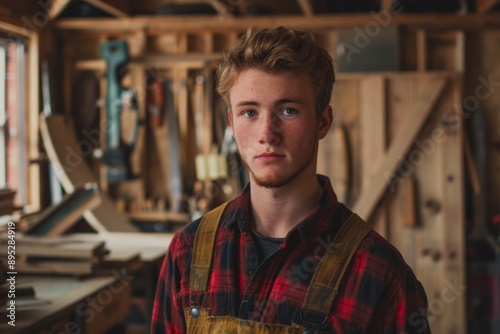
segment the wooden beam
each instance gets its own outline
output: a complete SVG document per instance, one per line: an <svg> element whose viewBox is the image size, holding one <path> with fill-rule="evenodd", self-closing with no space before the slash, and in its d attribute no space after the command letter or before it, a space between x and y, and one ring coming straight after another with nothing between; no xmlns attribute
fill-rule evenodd
<svg viewBox="0 0 500 334"><path fill-rule="evenodd" d="M361 81L360 88L361 106L359 118L360 120L360 132L362 137L361 144L362 193L368 188L372 179L377 177L377 172L386 155L387 139L387 133L386 126L387 114L386 97L387 87L386 78L382 76L368 76L366 79ZM382 236L387 237L388 224L387 213L387 201L381 203L380 207L376 209L373 216L369 222Z"/></svg>
<svg viewBox="0 0 500 334"><path fill-rule="evenodd" d="M314 10L310 0L297 0L298 4L300 7L303 13L306 17L310 17L314 16Z"/></svg>
<svg viewBox="0 0 500 334"><path fill-rule="evenodd" d="M477 0L476 2L477 12L483 14L487 13L493 10L500 2L500 0Z"/></svg>
<svg viewBox="0 0 500 334"><path fill-rule="evenodd" d="M33 34L29 40L28 49L28 81L26 85L27 109L27 128L28 126L27 151L28 159L36 159L39 155L39 138L38 134L39 128L39 116L40 111L39 100L39 34ZM40 210L41 206L41 195L40 191L41 177L40 164L30 164L28 167L28 197L30 208L34 210Z"/></svg>
<svg viewBox="0 0 500 334"><path fill-rule="evenodd" d="M48 14L49 19L55 19L67 6L70 2L72 0L52 0L50 8L47 14Z"/></svg>
<svg viewBox="0 0 500 334"><path fill-rule="evenodd" d="M492 13L487 15L471 14L466 15L446 14L399 14L385 17L380 14L376 15L364 14L328 14L309 18L304 16L250 17L230 17L224 18L209 16L197 16L169 17L167 21L164 17L140 16L118 20L102 18L86 19L62 19L55 22L55 28L61 29L91 31L107 31L111 32L128 31L143 29L160 29L164 31L199 31L204 32L215 29L224 30L246 30L249 26L264 27L275 27L280 25L306 29L337 29L356 26L363 26L370 22L379 21L388 26L396 26L400 25L427 28L443 28L476 29L500 27L500 13Z"/></svg>
<svg viewBox="0 0 500 334"><path fill-rule="evenodd" d="M372 178L371 182L355 204L353 211L357 213L363 219L368 220L370 217L374 208L381 197L392 180L388 180L387 175L393 176L399 164L401 157L404 157L410 148L414 140L419 133L427 118L431 112L441 93L447 81L443 78L429 80L426 85L422 87L423 91L421 97L414 106L388 151L386 158L379 168L376 177Z"/></svg>
<svg viewBox="0 0 500 334"><path fill-rule="evenodd" d="M441 173L447 182L442 182L442 210L440 214L442 237L440 241L440 245L443 252L442 265L445 269L444 274L446 280L463 286L467 285L466 276L466 268L465 225L465 210L460 209L465 201L463 161L463 133L466 127L460 126L449 126L444 128L448 139L442 143L441 170L436 172ZM443 317L441 329L435 327L435 332L444 332L448 331L459 334L465 334L467 330L467 298L466 293L462 293L457 296L456 302L448 304L446 312L449 316ZM453 87L453 94L448 105L459 105L464 99L462 92L464 86L458 76ZM444 120L445 109L439 105L437 110L442 110L440 116ZM441 284L441 292L446 284Z"/></svg>
<svg viewBox="0 0 500 334"><path fill-rule="evenodd" d="M390 10L393 2L393 0L380 0L380 9L383 10Z"/></svg>
<svg viewBox="0 0 500 334"><path fill-rule="evenodd" d="M20 1L4 0L0 0L0 12L4 13L13 17L31 16L35 13L40 10L40 8L36 1Z"/></svg>
<svg viewBox="0 0 500 334"><path fill-rule="evenodd" d="M204 68L208 63L219 61L222 57L222 53L214 53L212 54L195 54L175 55L153 56L135 57L130 60L130 65L146 65L157 66L160 68ZM101 59L95 59L93 60L84 60L76 61L75 65L75 69L80 70L89 70L102 72L106 70L106 62Z"/></svg>
<svg viewBox="0 0 500 334"><path fill-rule="evenodd" d="M417 36L416 40L417 46L417 70L423 72L427 70L427 58L428 54L427 41L427 34L425 30L421 29L419 29L416 36Z"/></svg>
<svg viewBox="0 0 500 334"><path fill-rule="evenodd" d="M130 10L128 1L118 0L105 0L107 1L99 0L83 0L86 2L112 15L119 18L124 18L129 17L129 12Z"/></svg>
<svg viewBox="0 0 500 334"><path fill-rule="evenodd" d="M208 0L209 4L216 10L219 16L224 17L233 17L233 15L230 9L228 9L229 6L218 0Z"/></svg>
<svg viewBox="0 0 500 334"><path fill-rule="evenodd" d="M28 38L34 33L36 33L36 31L28 29L24 23L20 20L13 18L0 15L0 31L7 33L7 35L13 37L18 36Z"/></svg>

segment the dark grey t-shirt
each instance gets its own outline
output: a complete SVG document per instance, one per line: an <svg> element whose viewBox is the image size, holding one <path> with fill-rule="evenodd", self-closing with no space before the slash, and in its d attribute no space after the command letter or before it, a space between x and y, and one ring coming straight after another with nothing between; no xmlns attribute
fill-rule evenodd
<svg viewBox="0 0 500 334"><path fill-rule="evenodd" d="M276 238L270 237L263 235L252 229L252 231L255 237L256 246L258 251L259 261L263 261L267 257L276 251L286 238Z"/></svg>

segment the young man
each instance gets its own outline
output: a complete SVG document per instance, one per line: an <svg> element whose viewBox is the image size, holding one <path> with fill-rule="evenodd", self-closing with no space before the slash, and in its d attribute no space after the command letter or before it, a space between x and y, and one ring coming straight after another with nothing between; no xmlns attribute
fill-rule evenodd
<svg viewBox="0 0 500 334"><path fill-rule="evenodd" d="M160 275L153 315L152 333L431 333L426 316L427 301L424 290L397 250L337 200L328 178L316 174L318 141L325 137L333 120L332 109L329 105L334 79L331 56L314 42L311 34L279 27L275 29L249 30L223 59L218 70L218 91L227 103L229 118L241 157L250 172L250 182L237 198L188 225L173 238Z"/></svg>

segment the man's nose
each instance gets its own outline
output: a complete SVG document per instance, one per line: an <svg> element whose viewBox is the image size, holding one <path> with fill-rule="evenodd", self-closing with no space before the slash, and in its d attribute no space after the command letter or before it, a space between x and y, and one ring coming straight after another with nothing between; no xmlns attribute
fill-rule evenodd
<svg viewBox="0 0 500 334"><path fill-rule="evenodd" d="M274 113L270 112L268 113L264 113L261 119L259 126L260 127L259 132L259 142L264 144L267 143L275 143L281 140L282 133L283 129L283 121Z"/></svg>

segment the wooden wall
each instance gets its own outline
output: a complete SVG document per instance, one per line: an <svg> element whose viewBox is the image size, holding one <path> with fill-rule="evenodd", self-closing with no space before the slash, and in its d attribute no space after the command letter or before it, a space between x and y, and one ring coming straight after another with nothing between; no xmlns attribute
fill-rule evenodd
<svg viewBox="0 0 500 334"><path fill-rule="evenodd" d="M496 59L499 33L480 29L496 24L493 18L451 18L445 22L431 16L392 16L390 24L398 27L400 34L400 73L366 73L338 74L332 99L336 120L329 136L320 144L319 171L331 176L335 188L341 198L375 226L378 231L396 245L423 283L428 295L431 326L436 333L466 333L466 294L460 289L465 283L465 243L466 223L464 215L465 189L469 171L463 168L463 136L467 120L460 123L453 111L463 103L469 92L475 88L470 79L472 65L467 47L478 42L476 68L486 79L491 72L495 82L500 81ZM207 68L213 68L220 53L251 25L266 26L287 25L312 30L335 58L337 30L342 28L363 27L374 18L360 15L348 18L341 16L306 19L295 17L221 20L200 18L163 20L145 17L123 20L57 20L53 31L59 46L58 53L63 61L61 79L64 89L64 112L68 114L72 106L71 87L80 72L89 71L95 74L104 86L105 63L99 58L98 45L108 40L121 39L128 40L132 58L129 68L133 75L134 87L140 87L139 96L146 96L145 81L150 69L183 82L193 82ZM482 102L489 125L488 131L491 181L488 185L488 211L490 216L498 211L497 153L498 101L493 96ZM193 88L177 96L179 118L187 130L194 118ZM197 150L191 146L197 140L193 132L185 131L183 141L184 165L189 175L194 176L192 168ZM150 166L141 165L141 153L136 157L139 171L151 174ZM220 105L209 101L206 106L216 114L221 112ZM140 99L140 116L147 121L145 101ZM453 287L457 293L452 301L443 294ZM148 146L147 127L142 127L142 143Z"/></svg>

